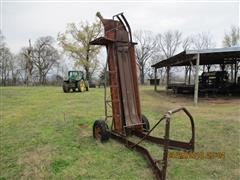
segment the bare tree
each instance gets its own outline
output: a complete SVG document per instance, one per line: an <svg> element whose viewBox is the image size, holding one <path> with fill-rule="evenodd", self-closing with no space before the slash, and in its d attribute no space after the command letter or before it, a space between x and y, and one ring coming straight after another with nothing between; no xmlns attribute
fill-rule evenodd
<svg viewBox="0 0 240 180"><path fill-rule="evenodd" d="M60 58L59 54L56 48L53 46L54 40L51 36L47 36L45 37L40 37L35 43L33 50L33 62L36 67L38 71L39 79L39 83L42 84L46 84L46 78L49 71L53 66L54 65L58 63L58 61Z"/></svg>
<svg viewBox="0 0 240 180"><path fill-rule="evenodd" d="M11 52L10 52L9 48L5 47L3 47L2 49L1 47L0 54L0 63L1 79L1 84L5 86L7 85L10 77L11 68L13 67L12 65L12 61L13 57Z"/></svg>
<svg viewBox="0 0 240 180"><path fill-rule="evenodd" d="M158 34L157 37L157 48L159 52L161 52L164 58L165 59L166 59L176 54L177 51L181 44L181 40L182 36L181 32L177 31L179 30L175 30L173 31L169 30L161 34ZM166 73L166 69L162 69L160 75L161 73L162 85L165 79Z"/></svg>
<svg viewBox="0 0 240 180"><path fill-rule="evenodd" d="M211 33L209 32L200 32L202 33L198 33L192 36L192 49L199 50L203 49L207 49L214 48L216 44ZM195 68L191 68L194 78L195 76ZM202 65L204 66L200 68L203 72L205 68L205 65ZM215 65L211 65L215 68L216 68Z"/></svg>
<svg viewBox="0 0 240 180"><path fill-rule="evenodd" d="M26 61L25 65L26 75L26 84L28 85L32 85L32 79L33 63L33 50L31 44L31 40L29 40L29 47L24 49L24 52L23 53L26 60L25 63Z"/></svg>
<svg viewBox="0 0 240 180"><path fill-rule="evenodd" d="M214 48L216 43L213 40L213 39L212 35L208 32L202 32L200 33L199 33L193 36L192 39L192 45L193 49L199 50L201 49L205 49Z"/></svg>
<svg viewBox="0 0 240 180"><path fill-rule="evenodd" d="M186 37L183 39L181 45L182 43L182 49L185 51L191 49L193 41L193 38L191 36L187 36L189 37ZM185 71L185 75L184 82L187 83L187 78L188 72L189 74L191 70L191 66L186 66L184 67Z"/></svg>
<svg viewBox="0 0 240 180"><path fill-rule="evenodd" d="M147 63L151 58L156 50L156 43L155 38L152 33L153 32L147 31L137 31L134 33L134 37L135 41L139 44L136 47L136 53L137 63L139 71L139 75L141 84L144 84L145 72L145 68Z"/></svg>
<svg viewBox="0 0 240 180"><path fill-rule="evenodd" d="M25 53L26 51L26 49L25 47L21 48L20 52L16 54L14 58L16 63L17 68L17 72L19 83L21 82L22 83L26 84L27 80L27 76L26 63L26 59L24 55L24 51Z"/></svg>
<svg viewBox="0 0 240 180"><path fill-rule="evenodd" d="M7 46L6 48L6 43L4 41L4 37L0 30L0 72L1 80L1 84L5 86L9 83L11 68L13 68L13 56L9 48Z"/></svg>
<svg viewBox="0 0 240 180"><path fill-rule="evenodd" d="M191 49L193 40L194 39L190 36L186 37L182 40L181 46L182 44L182 48L183 50L187 50Z"/></svg>
<svg viewBox="0 0 240 180"><path fill-rule="evenodd" d="M159 34L157 35L157 39L158 47L159 51L161 51L165 57L166 58L168 58L174 55L177 51L181 43L181 32L177 31L179 30L172 31L168 30L169 31L162 33L164 34Z"/></svg>

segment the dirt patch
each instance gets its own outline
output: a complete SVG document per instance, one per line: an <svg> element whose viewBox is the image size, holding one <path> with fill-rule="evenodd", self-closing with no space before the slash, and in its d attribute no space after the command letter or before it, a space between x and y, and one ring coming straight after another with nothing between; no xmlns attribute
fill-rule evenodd
<svg viewBox="0 0 240 180"><path fill-rule="evenodd" d="M207 103L218 104L231 104L229 103L234 104L240 104L240 99L236 98L232 98L228 97L230 98L205 98L202 100L209 102Z"/></svg>
<svg viewBox="0 0 240 180"><path fill-rule="evenodd" d="M172 103L192 103L193 101L193 95L191 94L174 94L170 92L168 93L165 92L167 91L158 91L154 94L152 90L145 90L145 93L149 95L154 96L156 99L156 95L164 101L169 101ZM205 97L200 95L199 96L199 101L204 103L217 104L240 104L240 97L238 96L226 96L222 95Z"/></svg>
<svg viewBox="0 0 240 180"><path fill-rule="evenodd" d="M86 129L88 126L87 124L78 124L80 128Z"/></svg>
<svg viewBox="0 0 240 180"><path fill-rule="evenodd" d="M91 130L89 129L87 124L81 123L79 125L78 123L79 131L79 137L83 138L81 137L87 137L91 136Z"/></svg>
<svg viewBox="0 0 240 180"><path fill-rule="evenodd" d="M21 174L21 179L44 179L50 176L50 174L47 169L47 166L49 166L51 162L52 155L51 153L53 148L49 145L45 145L45 146L38 147L36 148L31 151L26 152L23 156L19 158L18 162L22 167L23 165L23 170Z"/></svg>

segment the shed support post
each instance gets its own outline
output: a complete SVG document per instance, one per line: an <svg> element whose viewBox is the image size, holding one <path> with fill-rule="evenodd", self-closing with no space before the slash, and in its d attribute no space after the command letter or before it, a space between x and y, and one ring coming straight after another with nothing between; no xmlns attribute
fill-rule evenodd
<svg viewBox="0 0 240 180"><path fill-rule="evenodd" d="M194 85L195 83L194 94L194 105L197 105L198 101L199 84L199 75L198 77L199 69L200 59L200 55L198 52L197 57L196 63L195 74L195 80L193 81L195 81Z"/></svg>
<svg viewBox="0 0 240 180"><path fill-rule="evenodd" d="M190 86L191 82L191 66L189 66L189 74L188 83Z"/></svg>
<svg viewBox="0 0 240 180"><path fill-rule="evenodd" d="M235 85L237 82L237 71L238 73L237 64L237 59L235 62L235 68L234 81Z"/></svg>
<svg viewBox="0 0 240 180"><path fill-rule="evenodd" d="M168 88L170 81L170 75L169 77L170 73L170 66L167 66L167 76L166 85L166 89L168 92Z"/></svg>
<svg viewBox="0 0 240 180"><path fill-rule="evenodd" d="M154 90L157 91L157 78L156 80L157 76L156 78L157 74L157 68L155 66L154 71Z"/></svg>
<svg viewBox="0 0 240 180"><path fill-rule="evenodd" d="M234 79L233 76L233 64L231 64L231 81L232 83Z"/></svg>

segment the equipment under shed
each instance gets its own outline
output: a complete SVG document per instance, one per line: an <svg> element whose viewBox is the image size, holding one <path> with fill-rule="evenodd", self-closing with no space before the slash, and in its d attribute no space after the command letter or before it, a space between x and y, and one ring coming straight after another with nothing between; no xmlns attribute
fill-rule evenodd
<svg viewBox="0 0 240 180"><path fill-rule="evenodd" d="M178 54L167 59L161 61L151 66L155 69L155 85L154 89L157 90L157 85L156 81L157 75L157 69L162 68L166 68L166 80L167 90L171 89L176 93L184 93L182 92L194 93L194 103L197 104L198 100L198 93L221 93L225 94L236 93L240 93L240 78L238 74L239 65L240 59L240 47L232 47L228 48L211 49L199 50L186 50ZM170 72L172 67L184 67L188 69L186 72L185 76L188 76L188 82L182 83L171 83L170 78ZM194 74L194 82L195 83L191 84L191 73ZM200 67L201 65L202 67L201 69L202 73L199 77ZM210 71L210 67L214 66L214 71ZM216 66L219 66L220 70L216 70Z"/></svg>

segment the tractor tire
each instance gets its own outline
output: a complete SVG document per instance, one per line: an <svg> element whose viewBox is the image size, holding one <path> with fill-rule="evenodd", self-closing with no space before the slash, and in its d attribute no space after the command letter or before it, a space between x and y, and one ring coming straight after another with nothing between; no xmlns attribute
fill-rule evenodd
<svg viewBox="0 0 240 180"><path fill-rule="evenodd" d="M89 84L87 80L85 82L86 91L89 91Z"/></svg>
<svg viewBox="0 0 240 180"><path fill-rule="evenodd" d="M69 90L68 83L64 82L63 85L63 89L64 93L68 93L70 89Z"/></svg>
<svg viewBox="0 0 240 180"><path fill-rule="evenodd" d="M83 80L81 80L77 83L78 89L79 92L83 92L87 89L86 88L85 84Z"/></svg>
<svg viewBox="0 0 240 180"><path fill-rule="evenodd" d="M80 93L81 92L80 87L80 81L78 81L77 84L77 89Z"/></svg>
<svg viewBox="0 0 240 180"><path fill-rule="evenodd" d="M146 116L142 114L142 123L144 123L143 126L144 131L149 131L150 129L150 125L148 120Z"/></svg>
<svg viewBox="0 0 240 180"><path fill-rule="evenodd" d="M109 140L110 134L108 126L104 120L97 120L94 122L93 129L93 137L96 139L100 140L101 142L105 142Z"/></svg>

